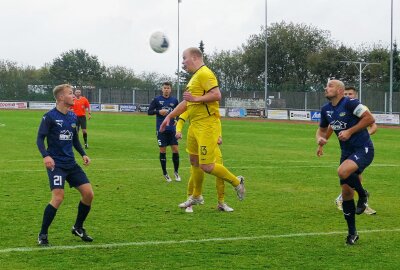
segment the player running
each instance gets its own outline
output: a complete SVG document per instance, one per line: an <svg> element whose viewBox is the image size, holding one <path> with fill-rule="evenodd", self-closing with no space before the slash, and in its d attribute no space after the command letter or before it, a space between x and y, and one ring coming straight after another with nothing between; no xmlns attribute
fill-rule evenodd
<svg viewBox="0 0 400 270"><path fill-rule="evenodd" d="M368 200L368 194L364 189L359 179L359 175L370 165L374 157L374 147L367 130L367 127L374 123L374 119L370 112L356 99L350 99L344 96L344 83L338 80L329 80L325 89L325 96L330 102L322 107L320 124L316 134L317 145L325 145L327 141L326 137L328 126L331 126L339 140L341 151L340 165L338 169L338 174L342 191L344 217L347 223L348 229L348 235L346 239L346 244L353 245L359 238L356 228L355 214L361 214L365 211ZM358 193L359 199L356 207L354 200L354 189Z"/></svg>

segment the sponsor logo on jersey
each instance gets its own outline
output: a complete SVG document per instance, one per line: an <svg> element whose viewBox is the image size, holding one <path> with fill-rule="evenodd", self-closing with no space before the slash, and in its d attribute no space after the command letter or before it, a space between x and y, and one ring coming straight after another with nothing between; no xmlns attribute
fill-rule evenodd
<svg viewBox="0 0 400 270"><path fill-rule="evenodd" d="M63 124L63 120L55 120L57 125L59 125L61 128Z"/></svg>
<svg viewBox="0 0 400 270"><path fill-rule="evenodd" d="M161 99L159 102L160 105L163 105L164 103L163 99L162 101Z"/></svg>
<svg viewBox="0 0 400 270"><path fill-rule="evenodd" d="M59 140L65 141L69 141L72 140L73 134L68 130L62 130L59 135Z"/></svg>
<svg viewBox="0 0 400 270"><path fill-rule="evenodd" d="M330 123L331 126L333 130L342 130L346 129L347 123L337 120L335 121Z"/></svg>
<svg viewBox="0 0 400 270"><path fill-rule="evenodd" d="M332 117L333 111L328 111L326 112L328 117Z"/></svg>

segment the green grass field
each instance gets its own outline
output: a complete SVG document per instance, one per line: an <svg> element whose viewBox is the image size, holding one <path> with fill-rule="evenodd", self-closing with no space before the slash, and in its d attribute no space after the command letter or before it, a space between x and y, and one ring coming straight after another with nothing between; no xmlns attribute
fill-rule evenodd
<svg viewBox="0 0 400 270"><path fill-rule="evenodd" d="M85 170L94 187L95 197L92 210L85 224L86 229L96 240L92 243L83 243L69 231L75 220L79 196L77 191L67 188L65 198L49 231L50 248L37 247L36 240L40 227L43 211L50 198L47 176L36 146L36 135L43 111L0 111L0 262L0 269L299 269L398 269L400 260L400 210L399 206L400 188L399 174L400 160L400 129L380 128L373 138L376 150L375 162L364 172L365 185L371 194L370 206L379 212L374 216L356 216L360 238L357 245L348 247L344 243L347 232L342 213L335 208L334 201L340 191L336 172L339 156L339 148L335 137L331 139L322 158L317 158L314 136L317 125L223 119L223 150L225 164L234 174L246 176L247 198L240 203L230 185L226 185L226 201L236 210L231 213L217 212L216 207L215 179L210 176L206 177L204 189L205 205L194 207L195 214L187 214L176 206L186 199L186 186L189 173L189 163L184 149L185 142L181 143L181 182L166 183L162 178L155 135L155 119L149 116L132 114L95 114L88 127L90 148L87 152L93 162ZM168 166L172 175L172 159L168 151Z"/></svg>

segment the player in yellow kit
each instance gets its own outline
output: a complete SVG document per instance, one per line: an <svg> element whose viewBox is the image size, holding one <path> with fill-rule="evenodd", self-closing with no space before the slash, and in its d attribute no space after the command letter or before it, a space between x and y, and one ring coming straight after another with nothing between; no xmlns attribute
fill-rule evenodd
<svg viewBox="0 0 400 270"><path fill-rule="evenodd" d="M225 187L225 183L223 179L216 177L216 185L218 201L217 209L221 211L229 212L233 212L235 210L229 206L224 200L225 198L224 193ZM176 136L177 140L182 138L182 130L184 124L188 118L188 114L189 113L185 112L179 116L176 126ZM220 135L218 141L218 147L215 148L216 153L215 154L216 159L216 163L223 164L222 153L219 146L222 142L222 134L221 123L219 126L219 133ZM190 178L188 183L188 187L187 191L188 197L192 196L193 192L194 186L192 178ZM192 206L190 206L185 209L186 212L191 213L193 212ZM188 132L191 131L189 126Z"/></svg>
<svg viewBox="0 0 400 270"><path fill-rule="evenodd" d="M240 176L236 176L221 164L216 163L215 150L219 135L218 127L219 123L219 102L221 95L216 77L212 71L204 64L202 52L197 48L192 47L187 49L183 53L183 64L185 69L193 75L187 86L186 90L183 95L183 100L164 120L160 127L160 133L164 130L169 123L171 118L178 116L187 110L191 127L191 131L188 135L187 142L187 149L190 154L191 170L191 175L194 185L192 197L185 202L186 207L203 202L202 193L202 184L205 172L213 175L231 183L235 187L239 200L243 200L245 195L244 177Z"/></svg>

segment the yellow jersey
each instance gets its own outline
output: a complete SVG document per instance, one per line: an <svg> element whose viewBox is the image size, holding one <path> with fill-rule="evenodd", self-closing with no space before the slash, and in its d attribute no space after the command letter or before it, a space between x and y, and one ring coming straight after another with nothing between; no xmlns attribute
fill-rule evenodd
<svg viewBox="0 0 400 270"><path fill-rule="evenodd" d="M183 126L188 118L189 116L187 111L183 112L178 118L176 125L176 132L182 132L183 128ZM221 122L219 118L217 120L218 125L217 128L219 136L222 137L222 131Z"/></svg>
<svg viewBox="0 0 400 270"><path fill-rule="evenodd" d="M217 79L215 75L207 66L203 65L193 75L186 88L186 91L189 91L195 97L204 95L209 91L219 86ZM216 115L219 119L220 116L219 111L219 104L218 100L213 102L187 102L187 108L189 119L192 123L194 122L212 115Z"/></svg>

